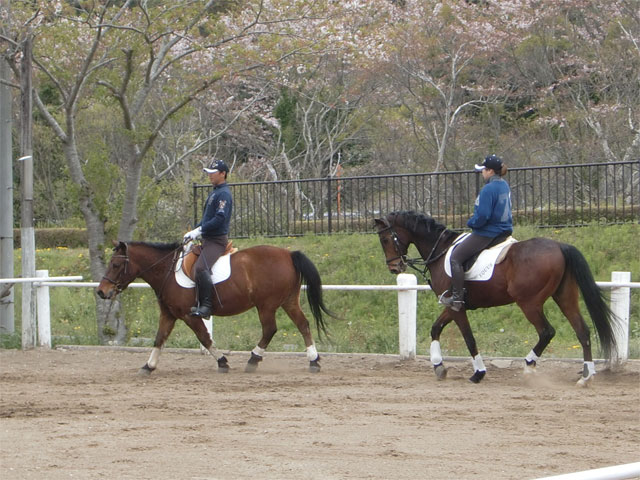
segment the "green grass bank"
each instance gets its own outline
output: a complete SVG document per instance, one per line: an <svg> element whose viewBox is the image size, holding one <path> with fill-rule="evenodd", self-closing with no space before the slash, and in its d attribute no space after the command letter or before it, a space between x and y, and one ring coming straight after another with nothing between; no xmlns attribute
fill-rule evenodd
<svg viewBox="0 0 640 480"><path fill-rule="evenodd" d="M393 291L342 291L328 290L324 292L325 304L341 318L328 320L332 341L318 342L318 350L334 352L398 353L397 293ZM376 234L358 234L351 235L313 236L277 238L236 239L233 244L239 248L267 244L304 252L317 266L324 284L361 284L384 285L395 284L396 277L388 272ZM541 236L572 244L579 248L587 259L597 281L610 281L612 271L631 271L632 281L640 281L640 226L635 224L613 226L592 225L587 227L552 230L529 227L517 227L513 235L520 240ZM480 351L485 356L525 356L538 339L532 326L515 305L470 311L469 316ZM52 332L54 344L97 344L94 297L91 288L53 287L51 291ZM129 332L128 345L151 346L157 325L158 309L152 289L128 289L121 294ZM219 347L226 350L251 350L260 338L260 325L254 309L240 316L214 318L214 336ZM90 282L88 253L86 249L49 248L37 250L36 268L49 270L50 275L82 275ZM572 329L553 301L549 300L545 306L545 314L558 333L544 354L550 357L582 357L582 352ZM441 310L433 292L418 292L417 342L418 354L428 354L431 326ZM278 314L278 331L269 347L270 351L304 351L301 335L283 311ZM630 358L640 358L640 290L632 289L630 344ZM443 355L467 356L468 352L457 327L452 324L445 329L441 339ZM191 331L179 320L168 342L167 347L197 348L199 344ZM0 346L6 348L20 348L20 287L15 288L16 334L0 337ZM21 250L15 250L15 273L19 276L21 261ZM591 321L583 304L583 314L591 328ZM301 303L308 314L306 298ZM418 256L414 248L409 255ZM420 285L425 279L418 278Z"/></svg>

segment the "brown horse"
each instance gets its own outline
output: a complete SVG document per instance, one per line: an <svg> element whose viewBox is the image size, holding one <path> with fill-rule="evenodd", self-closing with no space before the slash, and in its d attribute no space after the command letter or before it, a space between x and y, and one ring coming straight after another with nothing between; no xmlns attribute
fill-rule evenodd
<svg viewBox="0 0 640 480"><path fill-rule="evenodd" d="M231 256L231 277L215 285L213 313L217 316L232 316L256 307L262 327L262 337L253 351L246 367L246 371L254 371L277 330L275 314L281 306L298 328L305 342L311 372L320 371L319 356L315 347L307 318L300 307L299 299L302 281L307 285L307 297L319 334L326 333L326 327L322 312L332 316L323 303L321 278L315 266L303 253L270 246L257 246L238 251ZM193 331L200 342L217 360L219 372L227 372L229 368L228 360L216 347L201 317L190 315L191 309L196 300L195 288L184 288L177 283L174 273L175 263L184 250L181 244L155 244L140 242L118 242L116 246L106 272L97 289L97 294L104 299L111 298L123 290L136 278L142 278L152 287L156 294L160 309L159 325L152 351L148 361L139 372L149 374L156 368L161 350L172 330L177 319L182 319Z"/></svg>
<svg viewBox="0 0 640 480"><path fill-rule="evenodd" d="M431 328L430 358L439 379L446 378L446 370L443 366L439 340L442 330L453 320L460 330L473 360L474 373L470 380L479 383L487 372L468 321L466 310L516 303L538 332L538 342L525 359L525 372L534 371L536 362L556 333L544 315L543 304L551 296L571 324L583 349L584 367L577 385L586 386L595 372L591 349L590 332L579 310L578 299L580 289L597 332L604 355L609 360L615 349L615 339L612 326L612 313L604 301L603 294L595 282L585 258L575 247L542 238L534 238L512 244L505 256L496 266L490 279L486 281L465 281L465 307L457 312L447 308L442 312ZM414 212L395 212L374 221L389 269L393 274L400 274L410 265L425 276L428 269L431 276L430 285L438 297L450 287L451 279L445 272L445 254L459 234L450 230L430 217ZM409 244L414 244L422 258L418 260L406 259Z"/></svg>

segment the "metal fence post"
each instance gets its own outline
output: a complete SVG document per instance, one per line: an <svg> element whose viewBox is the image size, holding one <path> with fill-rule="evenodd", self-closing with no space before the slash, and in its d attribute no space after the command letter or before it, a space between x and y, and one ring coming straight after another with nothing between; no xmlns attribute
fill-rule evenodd
<svg viewBox="0 0 640 480"><path fill-rule="evenodd" d="M415 359L416 355L416 321L417 299L417 290L414 288L417 284L417 279L415 275L411 274L399 274L397 277L397 285L400 287L410 287L405 290L398 290L399 333L399 351L401 359Z"/></svg>

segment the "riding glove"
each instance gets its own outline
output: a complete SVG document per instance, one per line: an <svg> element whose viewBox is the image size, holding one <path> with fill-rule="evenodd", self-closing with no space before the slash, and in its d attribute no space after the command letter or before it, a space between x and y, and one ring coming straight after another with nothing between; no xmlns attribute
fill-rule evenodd
<svg viewBox="0 0 640 480"><path fill-rule="evenodd" d="M183 240L184 242L196 240L196 239L201 237L201 227L198 227L188 232L184 235Z"/></svg>

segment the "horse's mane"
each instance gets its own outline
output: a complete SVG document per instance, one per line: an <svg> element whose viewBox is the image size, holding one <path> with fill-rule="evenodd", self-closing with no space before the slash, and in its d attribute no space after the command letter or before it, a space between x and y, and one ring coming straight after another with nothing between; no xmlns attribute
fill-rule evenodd
<svg viewBox="0 0 640 480"><path fill-rule="evenodd" d="M387 218L390 222L398 225L420 236L425 236L428 234L439 233L447 227L426 214L413 211L397 211L389 214Z"/></svg>
<svg viewBox="0 0 640 480"><path fill-rule="evenodd" d="M158 250L169 251L178 249L181 245L179 242L169 243L145 242L141 241L133 241L128 243L128 245L133 246L144 246L151 247Z"/></svg>

